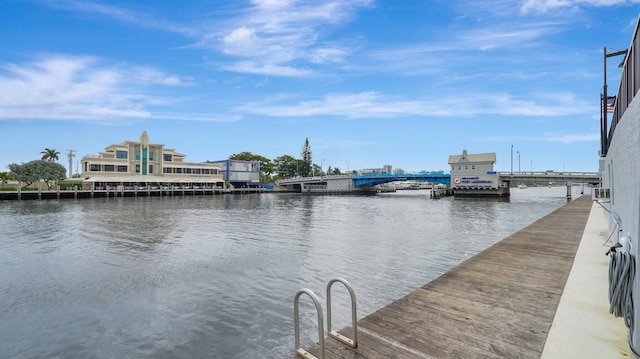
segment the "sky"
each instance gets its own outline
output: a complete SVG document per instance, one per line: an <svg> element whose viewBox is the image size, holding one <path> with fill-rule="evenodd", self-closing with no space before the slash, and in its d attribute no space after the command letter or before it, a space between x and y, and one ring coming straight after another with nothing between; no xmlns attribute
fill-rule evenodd
<svg viewBox="0 0 640 359"><path fill-rule="evenodd" d="M308 138L314 164L351 171L390 165L408 172L449 170L448 157L463 153L497 153L496 171L597 171L600 145L599 99L603 84L603 53L628 48L640 11L640 0L325 0L212 0L168 1L2 0L0 19L0 173L10 164L40 159L45 148L60 151L59 163L68 168L68 153L73 153L73 174L84 155L96 155L112 144L138 140L146 130L150 141L185 154L188 162L219 160L246 151L272 159L286 154L298 158ZM617 92L621 57L607 60L609 93Z"/></svg>

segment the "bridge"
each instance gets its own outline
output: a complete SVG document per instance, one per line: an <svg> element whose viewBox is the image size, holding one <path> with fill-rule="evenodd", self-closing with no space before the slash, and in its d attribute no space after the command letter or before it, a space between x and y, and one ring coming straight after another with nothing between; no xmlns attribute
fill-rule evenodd
<svg viewBox="0 0 640 359"><path fill-rule="evenodd" d="M558 172L554 171L534 172L512 172L514 173L508 172L498 172L501 180L509 182L513 181L520 182L556 182L579 183L585 183L594 185L598 185L600 182L600 176L598 172Z"/></svg>
<svg viewBox="0 0 640 359"><path fill-rule="evenodd" d="M421 173L407 174L377 173L336 175L305 177L299 177L280 180L277 184L290 190L306 193L311 192L364 192L373 190L376 185L397 181L406 181L411 180L427 182L438 183L449 186L451 182L450 175L442 172L419 172Z"/></svg>
<svg viewBox="0 0 640 359"><path fill-rule="evenodd" d="M421 172L419 173L396 173L398 174L385 173L353 174L351 178L352 178L356 187L363 186L372 186L397 181L419 181L444 184L445 185L451 185L451 179L450 174L445 174L441 172Z"/></svg>
<svg viewBox="0 0 640 359"><path fill-rule="evenodd" d="M292 178L278 181L278 185L294 191L306 193L313 192L351 192L370 191L376 186L386 183L398 181L419 181L442 184L451 187L451 175L440 172L420 172L418 173L358 173L343 175L336 175ZM521 172L517 173L505 172L495 172L491 175L498 174L502 182L525 182L529 183L536 182L565 182L569 187L571 183L585 183L595 185L600 184L600 175L596 172L564 172L547 171L543 172Z"/></svg>

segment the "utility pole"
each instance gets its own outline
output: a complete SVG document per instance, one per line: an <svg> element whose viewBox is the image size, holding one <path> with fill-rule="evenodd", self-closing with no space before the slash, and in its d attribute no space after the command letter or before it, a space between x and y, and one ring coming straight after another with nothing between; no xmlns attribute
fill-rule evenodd
<svg viewBox="0 0 640 359"><path fill-rule="evenodd" d="M511 146L511 167L510 174L513 175L513 143Z"/></svg>
<svg viewBox="0 0 640 359"><path fill-rule="evenodd" d="M73 157L75 157L75 154L76 150L67 150L67 154L69 163L69 174L68 178L72 178L73 168Z"/></svg>

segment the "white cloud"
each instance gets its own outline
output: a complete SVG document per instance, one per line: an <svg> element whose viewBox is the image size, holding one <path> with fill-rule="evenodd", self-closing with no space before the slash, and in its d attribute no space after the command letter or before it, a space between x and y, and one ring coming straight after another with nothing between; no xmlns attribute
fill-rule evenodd
<svg viewBox="0 0 640 359"><path fill-rule="evenodd" d="M331 62L342 62L347 52L346 50L340 48L328 47L323 48L318 48L310 52L310 58L311 62L319 64Z"/></svg>
<svg viewBox="0 0 640 359"><path fill-rule="evenodd" d="M545 140L549 142L558 142L566 144L569 144L577 142L593 142L600 141L600 133L591 133L589 134L545 134Z"/></svg>
<svg viewBox="0 0 640 359"><path fill-rule="evenodd" d="M522 2L521 12L525 14L533 12L534 13L545 13L562 8L574 8L576 9L582 6L593 6L597 7L634 4L640 3L640 0L526 0Z"/></svg>
<svg viewBox="0 0 640 359"><path fill-rule="evenodd" d="M521 46L526 43L540 39L549 34L557 30L558 24L551 22L534 22L536 23L514 24L507 26L503 24L493 27L487 27L476 29L472 29L460 35L457 42L458 49L470 48L479 49L483 51L498 48Z"/></svg>
<svg viewBox="0 0 640 359"><path fill-rule="evenodd" d="M253 0L250 2L261 8L282 8L288 6L294 2L296 1L292 0Z"/></svg>
<svg viewBox="0 0 640 359"><path fill-rule="evenodd" d="M569 0L524 0L521 7L521 12L527 14L525 13L534 12L543 13L548 11L554 9L561 7L568 7L573 6L573 1Z"/></svg>
<svg viewBox="0 0 640 359"><path fill-rule="evenodd" d="M166 86L187 85L190 81L185 81L174 75L167 75L155 69L137 66L124 66L108 65L96 57L78 57L51 55L26 64L0 64L0 100L0 120L32 119L81 120L116 118L144 118L153 117L152 106L166 104L170 100L152 94L154 86Z"/></svg>
<svg viewBox="0 0 640 359"><path fill-rule="evenodd" d="M126 8L103 4L96 2L81 0L45 0L44 3L54 8L83 13L95 14L115 19L119 21L134 24L142 27L158 29L171 32L183 34L189 36L195 35L193 27L183 26L163 20L154 18L144 11L134 11Z"/></svg>
<svg viewBox="0 0 640 359"><path fill-rule="evenodd" d="M97 60L89 57L81 57L73 58L56 56L43 59L26 66L21 66L13 64L6 64L1 67L9 76L0 76L0 87L5 95L0 98L0 106L27 106L50 105L54 103L66 104L76 102L83 102L97 94L108 93L121 79L120 73L103 69L87 70Z"/></svg>
<svg viewBox="0 0 640 359"><path fill-rule="evenodd" d="M133 74L133 79L138 83L144 85L152 85L175 86L190 86L194 85L192 78L183 78L173 75L168 75L158 70L147 67L135 66L129 71Z"/></svg>
<svg viewBox="0 0 640 359"><path fill-rule="evenodd" d="M225 48L223 50L225 53L233 55L241 55L249 53L256 41L255 30L243 26L239 28L234 30L223 38L223 43L225 44Z"/></svg>
<svg viewBox="0 0 640 359"><path fill-rule="evenodd" d="M154 112L153 117L157 119L168 120L182 121L195 122L232 122L241 120L243 116L237 115L211 114L209 113L188 113L166 112Z"/></svg>
<svg viewBox="0 0 640 359"><path fill-rule="evenodd" d="M237 109L244 112L270 116L291 117L336 116L354 119L371 118L396 118L417 116L422 117L470 117L484 115L495 115L509 117L528 117L533 116L546 117L567 116L581 114L589 114L597 110L589 103L575 98L570 94L561 93L538 96L534 98L520 99L507 94L471 94L439 95L437 99L402 99L372 91L353 94L329 94L317 99L304 100L291 104L279 104L286 99L280 99L274 102L252 103Z"/></svg>
<svg viewBox="0 0 640 359"><path fill-rule="evenodd" d="M246 61L248 62L237 62L223 67L227 70L243 73L289 77L298 77L309 76L312 72L306 69L298 69L293 67L270 64L262 64Z"/></svg>
<svg viewBox="0 0 640 359"><path fill-rule="evenodd" d="M238 64L230 64L226 69L239 72L255 73L278 76L307 76L309 71L282 71L282 69L292 69L292 62L318 64L330 62L340 62L350 50L336 41L329 46L321 41L325 34L331 32L332 28L349 21L355 16L356 9L372 4L372 0L361 0L357 1L339 0L314 2L306 1L262 0L251 2L255 5L240 16L226 20L223 25L202 35L198 46L215 49L229 56L238 58ZM253 66L247 66L250 62Z"/></svg>

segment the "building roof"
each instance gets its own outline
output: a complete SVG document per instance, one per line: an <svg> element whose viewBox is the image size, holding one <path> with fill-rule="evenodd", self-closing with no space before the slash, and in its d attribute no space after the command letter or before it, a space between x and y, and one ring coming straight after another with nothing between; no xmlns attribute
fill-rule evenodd
<svg viewBox="0 0 640 359"><path fill-rule="evenodd" d="M496 153L468 154L465 149L461 155L450 155L449 157L448 164L471 163L489 162L494 163L496 162Z"/></svg>
<svg viewBox="0 0 640 359"><path fill-rule="evenodd" d="M190 176L189 177L149 176L134 175L128 176L110 176L93 176L83 179L83 182L103 182L116 183L120 182L127 183L135 182L140 183L212 183L223 182L222 178L216 177Z"/></svg>

